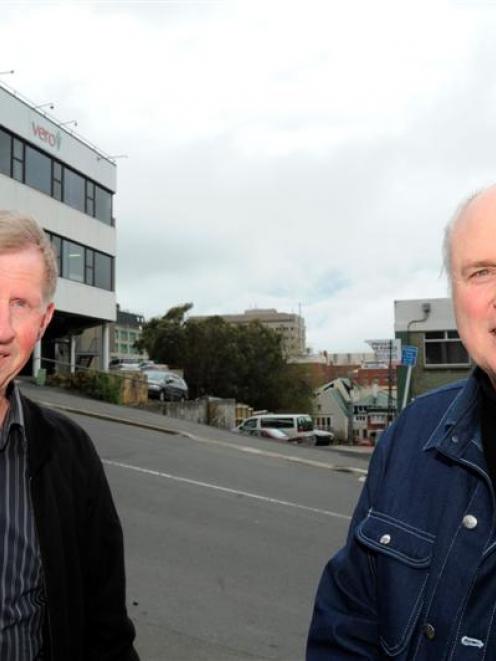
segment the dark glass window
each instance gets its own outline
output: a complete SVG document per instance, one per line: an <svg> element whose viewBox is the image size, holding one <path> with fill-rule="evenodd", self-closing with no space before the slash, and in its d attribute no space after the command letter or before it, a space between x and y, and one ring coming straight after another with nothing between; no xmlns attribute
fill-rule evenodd
<svg viewBox="0 0 496 661"><path fill-rule="evenodd" d="M113 225L112 210L112 193L57 161L41 150L26 143L22 140L12 136L6 131L0 128L0 172L47 194L109 225Z"/></svg>
<svg viewBox="0 0 496 661"><path fill-rule="evenodd" d="M456 331L430 331L425 333L424 343L425 361L426 366L470 366L470 358Z"/></svg>
<svg viewBox="0 0 496 661"><path fill-rule="evenodd" d="M51 159L39 151L27 145L25 146L25 183L49 195L51 194Z"/></svg>
<svg viewBox="0 0 496 661"><path fill-rule="evenodd" d="M58 273L62 276L62 239L58 236L54 235L50 235L51 242L55 252L57 260Z"/></svg>
<svg viewBox="0 0 496 661"><path fill-rule="evenodd" d="M112 224L112 194L97 185L95 187L95 217L104 222L110 225Z"/></svg>
<svg viewBox="0 0 496 661"><path fill-rule="evenodd" d="M17 180L23 182L24 180L24 144L19 140L13 138L13 149L12 172L12 176Z"/></svg>
<svg viewBox="0 0 496 661"><path fill-rule="evenodd" d="M95 216L95 184L90 181L86 181L86 213L91 216Z"/></svg>
<svg viewBox="0 0 496 661"><path fill-rule="evenodd" d="M62 166L58 161L53 161L52 191L52 194L55 199L62 201Z"/></svg>
<svg viewBox="0 0 496 661"><path fill-rule="evenodd" d="M24 156L24 147L23 142L17 139L14 139L13 144L14 149L13 150L14 158L21 160L23 160Z"/></svg>
<svg viewBox="0 0 496 661"><path fill-rule="evenodd" d="M94 256L95 254L93 250L87 247L86 252L86 267L85 280L86 284L93 285L94 283Z"/></svg>
<svg viewBox="0 0 496 661"><path fill-rule="evenodd" d="M78 244L63 240L63 253L62 276L71 280L79 282L84 282L85 268L85 260L84 247Z"/></svg>
<svg viewBox="0 0 496 661"><path fill-rule="evenodd" d="M64 168L64 202L77 209L85 213L85 182L84 178L75 172L67 168Z"/></svg>
<svg viewBox="0 0 496 661"><path fill-rule="evenodd" d="M11 171L11 155L12 145L11 147L12 140L10 135L4 131L0 129L0 172L10 177Z"/></svg>
<svg viewBox="0 0 496 661"><path fill-rule="evenodd" d="M112 260L109 256L95 251L95 253L94 285L103 289L112 290Z"/></svg>

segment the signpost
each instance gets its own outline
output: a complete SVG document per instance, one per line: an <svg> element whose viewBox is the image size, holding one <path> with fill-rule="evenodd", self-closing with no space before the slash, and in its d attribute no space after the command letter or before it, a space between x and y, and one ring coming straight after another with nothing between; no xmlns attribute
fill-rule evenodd
<svg viewBox="0 0 496 661"><path fill-rule="evenodd" d="M402 357L401 364L407 367L407 372L404 390L402 403L401 410L403 410L407 404L411 381L411 376L413 367L415 367L417 359L418 351L417 347L409 345L405 345L402 350Z"/></svg>

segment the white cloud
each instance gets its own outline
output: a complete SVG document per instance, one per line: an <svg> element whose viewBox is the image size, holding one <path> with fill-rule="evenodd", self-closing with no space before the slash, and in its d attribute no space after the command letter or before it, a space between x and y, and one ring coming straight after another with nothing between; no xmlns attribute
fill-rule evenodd
<svg viewBox="0 0 496 661"><path fill-rule="evenodd" d="M331 351L363 349L363 337L392 335L393 299L444 295L445 287L439 277L442 227L463 195L495 179L491 139L496 129L495 43L496 4L420 0L414 4L391 2L265 2L91 3L3 3L0 33L4 52L11 56L0 68L16 68L16 75L6 81L37 102L54 101L61 120L77 118L82 133L109 153L130 155L118 163L118 297L123 306L152 315L184 301L193 301L197 312L233 312L255 305L296 311L301 303L311 346Z"/></svg>

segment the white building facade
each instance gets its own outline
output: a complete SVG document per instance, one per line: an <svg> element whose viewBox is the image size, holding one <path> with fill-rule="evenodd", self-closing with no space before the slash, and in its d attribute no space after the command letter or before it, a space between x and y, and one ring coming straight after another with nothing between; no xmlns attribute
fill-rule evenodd
<svg viewBox="0 0 496 661"><path fill-rule="evenodd" d="M0 208L33 215L49 235L58 256L59 278L55 300L56 312L43 340L35 349L33 368L35 374L41 365L50 369L57 363L75 367L75 337L88 327L101 326L105 337L100 366L107 369L109 340L107 324L116 319L115 275L116 232L112 209L113 197L116 187L116 167L111 158L65 128L54 119L0 84Z"/></svg>

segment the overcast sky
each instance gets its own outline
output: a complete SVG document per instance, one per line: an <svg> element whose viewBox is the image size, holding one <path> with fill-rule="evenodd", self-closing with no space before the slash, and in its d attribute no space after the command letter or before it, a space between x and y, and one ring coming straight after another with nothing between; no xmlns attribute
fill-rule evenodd
<svg viewBox="0 0 496 661"><path fill-rule="evenodd" d="M307 342L315 351L369 351L363 339L393 336L393 300L446 296L447 288L441 270L440 249L444 225L462 198L496 179L496 1L303 1L140 2L0 2L1 71L15 68L15 74L1 79L36 103L55 102L53 114L62 121L77 118L79 132L110 154L128 154L118 161L118 192L114 202L118 233L117 298L123 308L149 316L162 314L172 305L194 302L194 313L235 313L251 307L274 307L281 311L302 311L307 327Z"/></svg>

